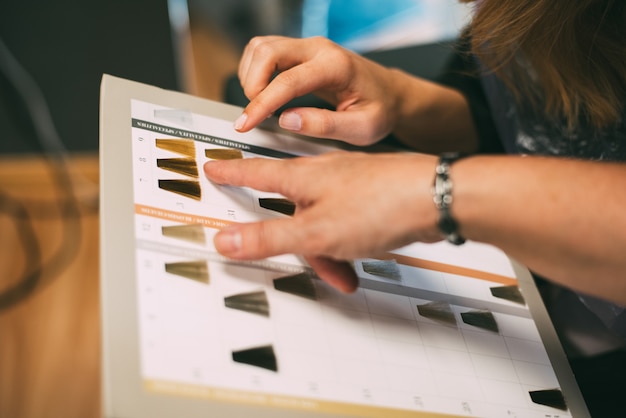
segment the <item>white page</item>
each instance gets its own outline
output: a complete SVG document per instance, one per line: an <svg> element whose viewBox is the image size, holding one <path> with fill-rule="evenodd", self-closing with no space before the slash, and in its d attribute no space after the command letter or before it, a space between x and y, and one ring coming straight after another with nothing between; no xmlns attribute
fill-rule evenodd
<svg viewBox="0 0 626 418"><path fill-rule="evenodd" d="M209 402L232 402L255 406L341 415L381 417L439 413L443 416L520 417L571 417L570 412L532 402L530 391L561 389L557 376L528 305L492 294L492 288L517 286L516 274L507 256L493 247L470 242L460 248L447 244L416 244L390 253L387 261L366 259L354 261L362 284L354 295L342 295L315 277L299 256L285 255L257 262L237 263L217 255L211 239L219 228L233 222L246 222L286 215L261 207L259 199L281 197L246 189L213 185L202 175L202 164L209 159L204 151L219 149L241 150L241 157L280 158L324 152L333 148L258 129L242 135L233 130L231 121L133 99L130 104L130 135L132 167L139 375L146 392L176 398L192 397ZM276 280L302 272L312 276L304 279L306 296L275 287ZM238 307L225 306L227 297ZM193 153L183 152L193 146Z"/></svg>

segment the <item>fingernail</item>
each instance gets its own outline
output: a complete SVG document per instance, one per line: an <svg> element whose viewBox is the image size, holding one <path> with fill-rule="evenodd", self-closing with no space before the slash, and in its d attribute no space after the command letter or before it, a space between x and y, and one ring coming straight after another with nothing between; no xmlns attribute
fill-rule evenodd
<svg viewBox="0 0 626 418"><path fill-rule="evenodd" d="M240 232L232 230L225 229L220 232L215 236L214 243L217 249L220 253L229 254L238 252L241 248L242 240Z"/></svg>
<svg viewBox="0 0 626 418"><path fill-rule="evenodd" d="M247 119L247 115L246 113L242 113L236 120L234 123L234 129L237 130L241 130L244 125Z"/></svg>
<svg viewBox="0 0 626 418"><path fill-rule="evenodd" d="M302 125L302 121L301 117L298 113L294 112L285 112L280 115L279 121L279 125L283 128L287 130L293 131L297 131L301 130Z"/></svg>

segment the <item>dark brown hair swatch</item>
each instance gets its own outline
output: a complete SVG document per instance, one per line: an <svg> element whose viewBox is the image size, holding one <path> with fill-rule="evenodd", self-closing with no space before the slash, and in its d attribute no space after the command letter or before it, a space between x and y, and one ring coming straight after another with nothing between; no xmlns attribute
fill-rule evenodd
<svg viewBox="0 0 626 418"><path fill-rule="evenodd" d="M195 158L195 143L193 140L183 139L156 139L156 146L161 149L173 152L193 158Z"/></svg>
<svg viewBox="0 0 626 418"><path fill-rule="evenodd" d="M461 316L464 323L480 328L497 333L499 332L499 328L494 316L493 313L487 310L477 310L475 311L462 312Z"/></svg>
<svg viewBox="0 0 626 418"><path fill-rule="evenodd" d="M291 216L295 213L295 204L287 199L281 198L258 198L259 205L263 208L281 213L286 215Z"/></svg>
<svg viewBox="0 0 626 418"><path fill-rule="evenodd" d="M197 165L195 160L190 158L171 158L169 159L157 159L157 165L158 167L169 171L178 173L187 176L191 177L198 178L198 170Z"/></svg>
<svg viewBox="0 0 626 418"><path fill-rule="evenodd" d="M255 347L248 349L236 351L232 351L232 358L235 362L254 366L277 372L278 370L277 360L272 345L267 345L265 346Z"/></svg>
<svg viewBox="0 0 626 418"><path fill-rule="evenodd" d="M225 149L218 148L214 149L205 149L205 157L215 160L225 160L242 159L243 155L242 151L238 149Z"/></svg>
<svg viewBox="0 0 626 418"><path fill-rule="evenodd" d="M523 296L518 286L516 285L512 285L508 286L499 286L490 288L491 293L494 297L525 305L525 301Z"/></svg>
<svg viewBox="0 0 626 418"><path fill-rule="evenodd" d="M251 313L268 317L270 316L270 309L267 296L264 290L252 292L236 294L225 298L224 301L226 307Z"/></svg>
<svg viewBox="0 0 626 418"><path fill-rule="evenodd" d="M199 224L183 224L181 225L162 226L162 235L168 237L190 242L197 244L206 244L206 238L205 231L203 226Z"/></svg>
<svg viewBox="0 0 626 418"><path fill-rule="evenodd" d="M417 305L418 313L422 316L426 318L447 324L455 326L457 325L457 321L455 316L449 304L445 302L439 301L434 301L421 305Z"/></svg>
<svg viewBox="0 0 626 418"><path fill-rule="evenodd" d="M369 274L373 275L387 278L392 280L401 281L401 275L400 270L396 261L394 260L375 260L373 261L362 261L362 266L364 271Z"/></svg>
<svg viewBox="0 0 626 418"><path fill-rule="evenodd" d="M317 292L313 280L308 273L304 272L298 274L277 278L273 280L274 287L276 290L313 300L317 300Z"/></svg>
<svg viewBox="0 0 626 418"><path fill-rule="evenodd" d="M529 395L534 403L546 406L565 411L568 409L563 395L560 389L548 389L546 390L541 390L529 391Z"/></svg>
<svg viewBox="0 0 626 418"><path fill-rule="evenodd" d="M210 279L208 267L208 262L205 260L200 260L196 261L190 261L167 263L165 265L165 272L190 279L205 284L209 284Z"/></svg>
<svg viewBox="0 0 626 418"><path fill-rule="evenodd" d="M199 181L186 180L173 179L169 180L158 180L159 188L164 190L197 200L201 200L201 190Z"/></svg>

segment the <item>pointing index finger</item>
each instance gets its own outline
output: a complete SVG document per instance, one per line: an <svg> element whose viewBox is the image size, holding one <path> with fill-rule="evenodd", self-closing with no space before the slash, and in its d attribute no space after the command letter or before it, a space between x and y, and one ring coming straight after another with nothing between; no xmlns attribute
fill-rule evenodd
<svg viewBox="0 0 626 418"><path fill-rule="evenodd" d="M279 108L294 98L319 90L333 83L338 73L345 73L340 68L336 53L326 54L320 54L320 51L330 50L336 52L336 48L330 48L330 41L312 38L306 39L295 39L276 37L259 37L250 41L243 55L239 68L239 78L245 94L251 100L244 112L245 117L238 119L235 128L240 131L247 131L251 129ZM334 71L328 72L330 62L335 64Z"/></svg>

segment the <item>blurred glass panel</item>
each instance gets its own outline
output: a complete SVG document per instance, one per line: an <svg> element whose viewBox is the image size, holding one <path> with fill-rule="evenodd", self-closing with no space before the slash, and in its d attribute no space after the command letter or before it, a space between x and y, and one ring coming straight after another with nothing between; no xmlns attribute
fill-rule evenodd
<svg viewBox="0 0 626 418"><path fill-rule="evenodd" d="M344 46L361 52L415 45L453 39L468 20L470 7L455 0L253 0L230 0L226 2L218 2L203 0L181 0L188 2L191 20L201 21L217 27L225 33L239 46L243 47L251 37L258 35L279 35L305 37L318 35L327 37Z"/></svg>
<svg viewBox="0 0 626 418"><path fill-rule="evenodd" d="M469 6L461 4L454 0L304 0L302 8L302 29L301 36L305 37L318 35L326 37L346 47L361 52L415 45L453 39L468 20L470 11Z"/></svg>

